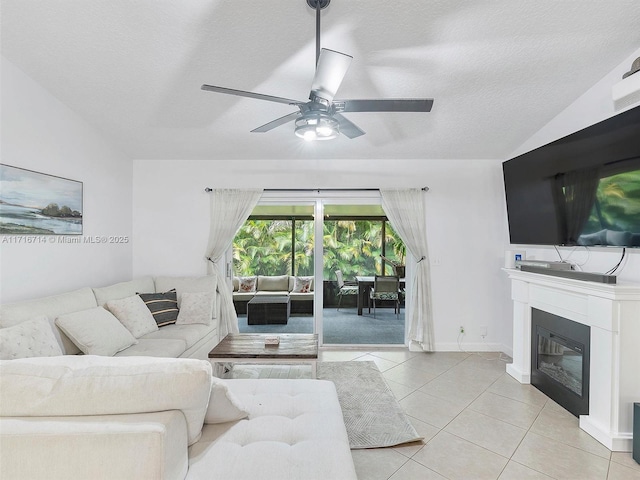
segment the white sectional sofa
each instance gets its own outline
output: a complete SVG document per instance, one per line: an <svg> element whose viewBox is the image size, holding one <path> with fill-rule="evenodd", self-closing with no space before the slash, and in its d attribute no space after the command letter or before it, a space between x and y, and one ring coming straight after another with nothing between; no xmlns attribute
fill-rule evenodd
<svg viewBox="0 0 640 480"><path fill-rule="evenodd" d="M341 410L334 384L323 380L287 379L220 380L212 376L212 364L206 360L208 352L218 343L219 301L212 310L214 318L208 324L167 325L137 338L137 343L110 356L81 353L78 347L54 322L70 315L81 319L80 323L91 333L93 317L85 312L105 312L107 302L135 297L137 293L165 292L173 288L185 299L188 293L217 290L211 277L145 277L101 288L86 288L54 296L2 306L0 316L0 351L11 338L22 346L11 345L12 359L0 361L0 478L24 480L90 479L139 480L209 479L240 480L353 480L357 479Z"/></svg>
<svg viewBox="0 0 640 480"><path fill-rule="evenodd" d="M0 361L0 477L9 479L50 480L75 478L126 480L222 479L227 480L356 480L356 476L341 409L333 383L320 380L289 379L221 380L212 377L210 363L202 360L137 357L109 357L73 355Z"/></svg>
<svg viewBox="0 0 640 480"><path fill-rule="evenodd" d="M178 299L185 293L212 291L215 300L212 312L212 318L208 325L200 323L163 326L136 339L138 342L114 354L118 356L144 356L194 358L207 359L210 351L219 341L219 305L215 276L176 277L166 276L155 277L145 276L133 280L99 288L85 288L52 296L11 304L2 305L0 309L0 328L12 327L39 317L47 317L63 354L71 355L80 353L80 349L55 323L58 317L79 312L87 312L87 321L91 321L96 308L105 306L109 301L123 299L141 293L165 292L176 288ZM28 352L23 352L22 357L33 356Z"/></svg>

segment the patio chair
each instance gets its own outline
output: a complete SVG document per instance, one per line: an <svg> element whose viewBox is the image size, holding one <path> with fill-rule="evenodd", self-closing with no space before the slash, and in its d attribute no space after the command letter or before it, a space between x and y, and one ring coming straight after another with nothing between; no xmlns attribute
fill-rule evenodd
<svg viewBox="0 0 640 480"><path fill-rule="evenodd" d="M376 301L394 301L394 312L399 318L400 302L400 288L399 278L396 276L384 276L376 275L374 281L374 285L369 294L369 313L371 308L371 303L373 303L374 313L374 319L376 312Z"/></svg>
<svg viewBox="0 0 640 480"><path fill-rule="evenodd" d="M344 282L341 270L336 270L335 272L338 284L339 290L337 294L338 296L338 304L337 311L339 311L340 306L343 296L348 295L358 295L358 290L359 288L357 282Z"/></svg>

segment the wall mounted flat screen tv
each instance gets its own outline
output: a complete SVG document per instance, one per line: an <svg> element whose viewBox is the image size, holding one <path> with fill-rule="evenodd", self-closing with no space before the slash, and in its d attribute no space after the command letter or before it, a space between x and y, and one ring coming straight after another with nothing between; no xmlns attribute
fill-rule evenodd
<svg viewBox="0 0 640 480"><path fill-rule="evenodd" d="M502 163L503 170L511 244L540 245L566 245L640 247L640 110L639 106Z"/></svg>

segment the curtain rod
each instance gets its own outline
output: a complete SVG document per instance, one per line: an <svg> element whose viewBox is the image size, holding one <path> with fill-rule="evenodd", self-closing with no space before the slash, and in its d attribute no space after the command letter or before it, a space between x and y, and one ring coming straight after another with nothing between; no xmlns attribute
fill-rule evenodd
<svg viewBox="0 0 640 480"><path fill-rule="evenodd" d="M321 188L317 189L264 189L263 192L316 192L325 191L329 192L352 191L380 191L380 188ZM209 193L213 191L213 189L209 187L206 187L204 192ZM429 191L429 187L422 187L421 190L425 192Z"/></svg>

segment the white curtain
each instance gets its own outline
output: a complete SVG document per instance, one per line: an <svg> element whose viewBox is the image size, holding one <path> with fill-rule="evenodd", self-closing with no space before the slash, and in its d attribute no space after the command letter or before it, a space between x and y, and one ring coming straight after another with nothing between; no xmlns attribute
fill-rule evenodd
<svg viewBox="0 0 640 480"><path fill-rule="evenodd" d="M424 200L424 192L420 189L389 190L385 189L380 191L382 200L382 206L391 224L403 241L409 251L418 261L414 270L410 300L410 307L406 311L410 313L409 326L410 324L409 337L413 348L417 343L423 351L434 351L433 324L431 298L431 287L428 254L426 220Z"/></svg>
<svg viewBox="0 0 640 480"><path fill-rule="evenodd" d="M233 302L232 287L227 284L224 275L224 268L219 267L224 258L225 252L229 249L238 230L243 225L262 195L262 190L214 189L210 194L210 229L207 256L209 260L208 272L216 275L221 304L221 316L219 324L219 338L221 339L229 333L238 333L238 321Z"/></svg>

